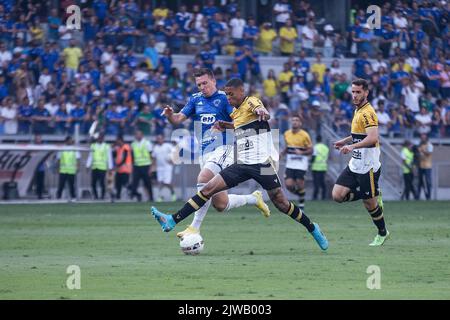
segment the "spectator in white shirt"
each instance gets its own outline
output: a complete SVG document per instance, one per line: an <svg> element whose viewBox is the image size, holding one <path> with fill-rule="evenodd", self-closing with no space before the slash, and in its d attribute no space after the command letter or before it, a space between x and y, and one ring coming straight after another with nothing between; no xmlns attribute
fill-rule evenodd
<svg viewBox="0 0 450 320"><path fill-rule="evenodd" d="M391 125L391 119L388 113L386 112L385 107L385 101L383 100L379 100L378 103L378 109L377 114L378 122L379 134L383 136L387 136Z"/></svg>
<svg viewBox="0 0 450 320"><path fill-rule="evenodd" d="M427 107L421 107L420 109L420 113L415 116L416 123L418 127L417 128L417 132L420 134L427 134L431 131L432 117L431 115L426 108Z"/></svg>
<svg viewBox="0 0 450 320"><path fill-rule="evenodd" d="M420 88L408 78L404 79L404 86L401 92L404 98L404 103L412 112L417 113L418 113L420 109L419 104L419 96L420 98L422 92Z"/></svg>
<svg viewBox="0 0 450 320"><path fill-rule="evenodd" d="M3 119L4 123L3 124L3 134L17 134L18 129L17 110L17 105L13 103L13 99L11 97L7 97L3 99L3 104L0 108L0 119Z"/></svg>
<svg viewBox="0 0 450 320"><path fill-rule="evenodd" d="M246 20L241 17L241 13L238 9L238 11L236 11L236 16L231 19L229 23L229 24L231 31L231 37L233 41L236 46L240 46L243 36L243 32L246 25Z"/></svg>
<svg viewBox="0 0 450 320"><path fill-rule="evenodd" d="M377 60L372 63L371 63L373 71L377 73L382 66L386 71L388 67L385 61L384 61L382 53L378 53L377 56Z"/></svg>
<svg viewBox="0 0 450 320"><path fill-rule="evenodd" d="M12 55L11 51L7 50L6 45L4 42L1 42L0 45L0 68L5 68L9 65L8 64L12 59Z"/></svg>
<svg viewBox="0 0 450 320"><path fill-rule="evenodd" d="M276 25L277 29L278 30L285 25L286 21L291 18L290 17L292 10L291 5L290 5L288 0L283 0L276 2L273 8L273 12L275 16Z"/></svg>
<svg viewBox="0 0 450 320"><path fill-rule="evenodd" d="M314 25L313 19L309 19L307 23L302 29L302 36L301 34L302 44L303 48L308 56L312 56L314 52L313 50L315 41L318 39L318 32Z"/></svg>
<svg viewBox="0 0 450 320"><path fill-rule="evenodd" d="M408 56L405 61L405 63L410 65L415 73L416 72L417 72L420 67L421 66L420 61L417 57L417 51L415 50L410 50Z"/></svg>

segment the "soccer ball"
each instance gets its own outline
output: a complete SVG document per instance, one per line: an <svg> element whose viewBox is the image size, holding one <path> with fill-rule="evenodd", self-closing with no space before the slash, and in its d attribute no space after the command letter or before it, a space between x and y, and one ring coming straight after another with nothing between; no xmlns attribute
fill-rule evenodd
<svg viewBox="0 0 450 320"><path fill-rule="evenodd" d="M180 241L180 245L182 252L183 252L188 255L198 255L204 248L204 243L203 239L201 235L197 233L198 234L189 234L182 237Z"/></svg>

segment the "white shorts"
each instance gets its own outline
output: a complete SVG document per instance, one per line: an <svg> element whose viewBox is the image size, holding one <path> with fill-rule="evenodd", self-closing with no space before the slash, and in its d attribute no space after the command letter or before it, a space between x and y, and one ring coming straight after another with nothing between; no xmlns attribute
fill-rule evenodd
<svg viewBox="0 0 450 320"><path fill-rule="evenodd" d="M206 154L200 157L200 168L203 169L205 168L211 170L214 174L217 174L234 163L234 147L231 145L224 145L217 148L213 151Z"/></svg>
<svg viewBox="0 0 450 320"><path fill-rule="evenodd" d="M166 168L157 168L156 172L157 176L157 182L165 184L171 184L172 180L172 174L173 172L172 167L168 167Z"/></svg>

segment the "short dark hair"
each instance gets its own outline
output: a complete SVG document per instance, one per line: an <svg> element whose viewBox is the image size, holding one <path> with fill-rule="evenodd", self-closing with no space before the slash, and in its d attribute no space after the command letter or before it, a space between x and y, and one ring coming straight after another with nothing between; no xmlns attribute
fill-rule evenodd
<svg viewBox="0 0 450 320"><path fill-rule="evenodd" d="M352 85L361 86L362 86L364 91L365 91L369 90L369 86L368 82L364 79L358 78L360 79L356 79L352 81Z"/></svg>
<svg viewBox="0 0 450 320"><path fill-rule="evenodd" d="M317 143L322 142L322 136L321 135L317 135L316 137L316 141Z"/></svg>
<svg viewBox="0 0 450 320"><path fill-rule="evenodd" d="M237 88L242 87L244 86L244 82L241 79L237 78L232 78L226 83L225 87Z"/></svg>
<svg viewBox="0 0 450 320"><path fill-rule="evenodd" d="M301 120L302 119L300 115L297 113L295 113L291 115L291 118L299 118Z"/></svg>
<svg viewBox="0 0 450 320"><path fill-rule="evenodd" d="M214 74L212 70L207 68L201 68L194 72L194 76L195 78L200 77L204 75L208 75L209 77L214 79Z"/></svg>

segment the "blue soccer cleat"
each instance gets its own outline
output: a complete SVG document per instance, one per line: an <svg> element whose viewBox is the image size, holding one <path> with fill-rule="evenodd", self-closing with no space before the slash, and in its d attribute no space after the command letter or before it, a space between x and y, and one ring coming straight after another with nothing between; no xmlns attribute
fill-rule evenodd
<svg viewBox="0 0 450 320"><path fill-rule="evenodd" d="M163 231L165 232L169 232L170 231L175 227L176 223L171 215L165 214L159 211L154 207L152 205L151 210L151 212L153 216L158 222L161 226Z"/></svg>
<svg viewBox="0 0 450 320"><path fill-rule="evenodd" d="M317 223L313 223L315 227L315 228L311 233L314 238L322 250L327 250L328 248L328 241L327 239L320 229L319 225Z"/></svg>

